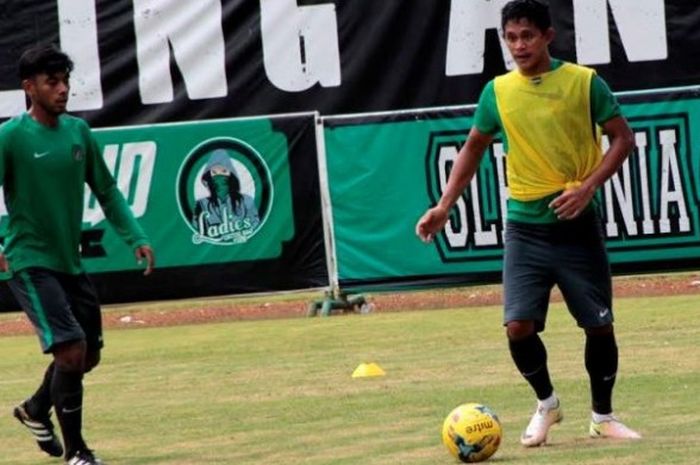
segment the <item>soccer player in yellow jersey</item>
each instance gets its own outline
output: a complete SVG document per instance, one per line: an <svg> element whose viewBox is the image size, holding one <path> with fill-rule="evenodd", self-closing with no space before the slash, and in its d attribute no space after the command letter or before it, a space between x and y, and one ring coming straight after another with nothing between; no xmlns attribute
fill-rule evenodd
<svg viewBox="0 0 700 465"><path fill-rule="evenodd" d="M589 432L592 437L639 439L640 435L623 424L613 415L612 396L618 365L618 351L613 326L611 277L601 222L594 195L597 189L620 168L633 146L633 135L613 95L605 82L591 69L552 58L547 49L555 35L547 6L538 0L514 0L504 6L501 20L505 42L517 65L516 69L489 82L480 96L473 126L458 156L441 199L421 217L416 226L416 233L423 241L430 241L446 224L450 210L473 177L484 152L497 134L502 136L507 151L506 164L509 194L506 225L503 274L504 292L504 321L511 354L517 368L532 387L538 400L536 410L521 437L521 443L528 448L546 443L550 427L563 419L562 410L548 373L546 349L538 333L544 331L551 288L555 285L559 287L571 314L585 333L585 365L589 375L592 401L592 415ZM600 141L601 130L610 138L609 148L603 156Z"/></svg>

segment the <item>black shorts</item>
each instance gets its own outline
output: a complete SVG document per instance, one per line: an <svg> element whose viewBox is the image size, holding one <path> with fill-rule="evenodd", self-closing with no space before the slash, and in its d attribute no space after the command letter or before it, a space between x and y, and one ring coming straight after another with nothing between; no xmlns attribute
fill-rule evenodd
<svg viewBox="0 0 700 465"><path fill-rule="evenodd" d="M15 273L9 284L14 295L32 323L38 336L44 353L50 353L57 344L73 341L85 340L89 351L100 350L103 346L102 325L100 305L95 288L86 274L72 275L41 268L28 268Z"/></svg>
<svg viewBox="0 0 700 465"><path fill-rule="evenodd" d="M506 227L503 276L504 288L504 323L519 320L531 320L536 322L538 331L544 330L551 290L554 285L558 286L572 315L580 327L587 328L604 326L613 322L611 276L601 222L596 212L591 211L578 218L553 224L532 224L508 222Z"/></svg>

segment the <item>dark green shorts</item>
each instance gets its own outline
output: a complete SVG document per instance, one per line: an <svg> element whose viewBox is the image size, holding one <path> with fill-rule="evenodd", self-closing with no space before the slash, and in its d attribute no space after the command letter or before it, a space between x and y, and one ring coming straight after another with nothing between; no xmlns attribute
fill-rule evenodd
<svg viewBox="0 0 700 465"><path fill-rule="evenodd" d="M86 274L71 275L40 268L28 268L15 273L9 284L14 295L32 323L38 335L43 352L51 353L55 345L70 341L85 340L89 350L100 350L103 344L101 312L96 290Z"/></svg>
<svg viewBox="0 0 700 465"><path fill-rule="evenodd" d="M592 211L576 219L552 224L529 224L509 221L506 226L503 275L504 289L504 323L519 320L535 320L538 331L544 330L551 290L554 285L558 286L572 315L580 327L586 328L599 327L612 323L612 290L610 270L601 223L597 214Z"/></svg>

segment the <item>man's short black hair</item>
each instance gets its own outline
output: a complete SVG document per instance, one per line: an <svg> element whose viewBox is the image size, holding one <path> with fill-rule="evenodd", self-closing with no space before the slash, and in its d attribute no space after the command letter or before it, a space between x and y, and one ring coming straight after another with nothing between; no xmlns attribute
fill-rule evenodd
<svg viewBox="0 0 700 465"><path fill-rule="evenodd" d="M44 45L36 45L24 51L19 60L19 76L21 80L27 79L43 73L50 75L57 73L70 73L73 69L74 64L70 58L53 44L46 44Z"/></svg>
<svg viewBox="0 0 700 465"><path fill-rule="evenodd" d="M518 21L522 19L526 19L536 26L540 31L545 32L551 27L551 20L548 5L542 1L536 0L512 0L504 6L501 12L501 26L504 31L506 23L510 21Z"/></svg>

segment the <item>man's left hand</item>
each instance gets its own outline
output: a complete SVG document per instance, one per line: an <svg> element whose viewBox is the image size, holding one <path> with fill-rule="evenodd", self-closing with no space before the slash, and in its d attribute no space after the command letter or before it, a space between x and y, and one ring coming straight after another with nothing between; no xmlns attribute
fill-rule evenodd
<svg viewBox="0 0 700 465"><path fill-rule="evenodd" d="M572 187L566 190L560 195L550 202L549 207L553 209L559 220L570 220L575 218L581 214L589 203L596 191L583 185L575 187Z"/></svg>

